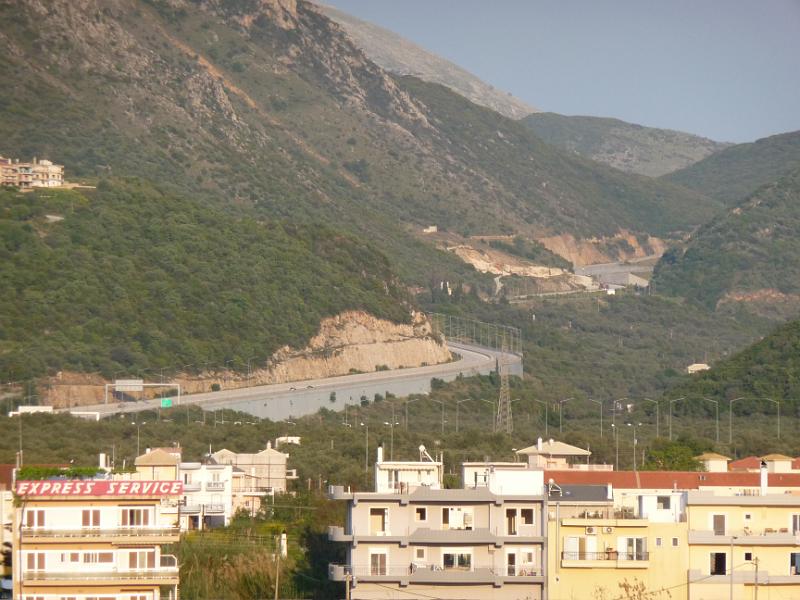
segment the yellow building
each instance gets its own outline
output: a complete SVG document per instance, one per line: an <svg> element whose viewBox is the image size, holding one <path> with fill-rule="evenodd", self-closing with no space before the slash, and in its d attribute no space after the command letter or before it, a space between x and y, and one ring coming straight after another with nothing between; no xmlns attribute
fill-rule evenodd
<svg viewBox="0 0 800 600"><path fill-rule="evenodd" d="M800 596L800 495L789 493L770 493L765 490L753 495L716 495L710 491L689 492L687 503L688 533L690 566L688 576L691 600L727 600L732 597L741 600L764 598L771 600L797 600Z"/></svg>
<svg viewBox="0 0 800 600"><path fill-rule="evenodd" d="M666 491L657 495L643 494L636 509L615 506L612 487L593 485L551 485L548 497L548 586L550 600L608 600L620 598L637 598L681 600L687 598L686 575L688 569L687 528L681 517L682 493Z"/></svg>

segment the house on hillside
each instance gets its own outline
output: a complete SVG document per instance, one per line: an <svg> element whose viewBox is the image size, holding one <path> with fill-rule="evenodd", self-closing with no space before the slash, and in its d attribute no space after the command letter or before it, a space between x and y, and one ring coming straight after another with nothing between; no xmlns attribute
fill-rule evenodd
<svg viewBox="0 0 800 600"><path fill-rule="evenodd" d="M64 166L56 164L48 160L39 160L35 157L29 162L21 162L17 159L11 159L0 156L0 186L16 187L23 190L34 188L61 187L64 183Z"/></svg>

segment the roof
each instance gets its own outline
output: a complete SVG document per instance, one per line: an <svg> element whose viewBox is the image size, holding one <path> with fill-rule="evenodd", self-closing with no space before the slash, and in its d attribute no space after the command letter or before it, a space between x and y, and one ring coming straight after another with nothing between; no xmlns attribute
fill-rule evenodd
<svg viewBox="0 0 800 600"><path fill-rule="evenodd" d="M717 453L710 452L706 452L694 458L698 460L724 460L729 461L731 458Z"/></svg>
<svg viewBox="0 0 800 600"><path fill-rule="evenodd" d="M559 485L572 484L585 484L601 485L612 484L615 489L698 489L702 487L760 487L760 474L749 472L692 472L670 471L612 471L546 470L545 481L552 479ZM774 487L800 487L800 473L769 473L768 478L768 485Z"/></svg>
<svg viewBox="0 0 800 600"><path fill-rule="evenodd" d="M542 442L540 450L537 444L518 450L516 454L525 455L536 455L561 456L590 456L591 452L587 450L558 441L552 439Z"/></svg>
<svg viewBox="0 0 800 600"><path fill-rule="evenodd" d="M750 456L741 459L735 460L729 463L729 469L734 470L759 469L761 464L761 458L754 456Z"/></svg>
<svg viewBox="0 0 800 600"><path fill-rule="evenodd" d="M548 496L548 501L575 502L603 502L608 503L613 501L608 499L608 488L604 485L561 485L550 489Z"/></svg>
<svg viewBox="0 0 800 600"><path fill-rule="evenodd" d="M792 457L787 456L781 454L774 453L763 456L762 459L768 461L793 461Z"/></svg>
<svg viewBox="0 0 800 600"><path fill-rule="evenodd" d="M180 459L172 454L160 448L157 448L145 454L138 456L135 460L135 466L168 466L179 465Z"/></svg>

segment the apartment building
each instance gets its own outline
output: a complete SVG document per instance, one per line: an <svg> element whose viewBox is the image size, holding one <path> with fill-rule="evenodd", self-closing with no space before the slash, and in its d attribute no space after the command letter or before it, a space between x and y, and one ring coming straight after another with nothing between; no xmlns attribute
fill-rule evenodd
<svg viewBox="0 0 800 600"><path fill-rule="evenodd" d="M382 448L378 449L375 471L375 492L354 492L339 486L330 487L330 498L348 502L345 527L329 527L329 539L347 544L347 564L330 566L329 577L352 586L352 599L429 596L446 599L540 599L545 597L546 550L544 533L545 515L542 471L519 463L469 463L464 465L462 475L466 485L458 489L443 489L442 484L442 462L435 460L421 447L419 461L384 461Z"/></svg>
<svg viewBox="0 0 800 600"><path fill-rule="evenodd" d="M151 449L135 459L136 473L131 478L178 480L183 483L183 494L180 502L164 507L165 511L175 515L181 531L201 529L228 525L234 513L233 498L233 468L229 465L218 464L211 462L186 462L181 460L181 448L177 447Z"/></svg>
<svg viewBox="0 0 800 600"><path fill-rule="evenodd" d="M286 468L289 455L272 448L271 442L267 442L266 449L256 453L238 453L225 449L210 454L209 463L232 466L232 508L234 512L241 510L253 515L259 510L264 499L287 491L288 481L297 479L296 470Z"/></svg>
<svg viewBox="0 0 800 600"><path fill-rule="evenodd" d="M73 480L54 479L35 481L15 481L15 493L18 500L15 509L13 540L14 575L14 598L21 600L146 600L177 599L179 578L176 557L161 552L161 545L178 542L179 531L173 517L162 510L163 504L177 501L183 491L180 481L141 480L137 481L117 481L106 479Z"/></svg>
<svg viewBox="0 0 800 600"><path fill-rule="evenodd" d="M13 464L0 464L0 598L11 597L13 587L12 580L12 557L13 535Z"/></svg>
<svg viewBox="0 0 800 600"><path fill-rule="evenodd" d="M41 187L58 187L64 184L63 175L64 165L58 165L48 160L37 160L35 156L31 162L21 162L17 159L11 159L0 156L0 185L16 187L22 189L27 189Z"/></svg>

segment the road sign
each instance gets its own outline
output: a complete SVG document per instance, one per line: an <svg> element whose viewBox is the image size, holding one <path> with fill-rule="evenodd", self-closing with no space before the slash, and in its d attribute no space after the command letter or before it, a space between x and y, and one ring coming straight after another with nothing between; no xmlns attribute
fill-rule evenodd
<svg viewBox="0 0 800 600"><path fill-rule="evenodd" d="M143 391L143 387L144 381L141 379L124 379L120 380L115 380L114 385L115 390L119 392L139 392Z"/></svg>
<svg viewBox="0 0 800 600"><path fill-rule="evenodd" d="M162 398L161 401L161 408L168 408L172 407L172 399L170 398Z"/></svg>

